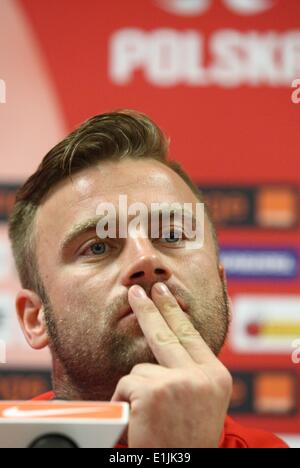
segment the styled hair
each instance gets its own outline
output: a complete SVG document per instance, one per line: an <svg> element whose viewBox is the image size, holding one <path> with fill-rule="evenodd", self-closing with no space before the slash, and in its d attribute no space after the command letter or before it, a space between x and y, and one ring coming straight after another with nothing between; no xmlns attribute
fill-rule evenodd
<svg viewBox="0 0 300 468"><path fill-rule="evenodd" d="M95 166L104 161L120 161L126 158L135 159L154 159L169 167L181 177L201 202L203 202L202 194L177 162L168 160L169 141L162 131L150 118L143 114L132 110L123 109L111 113L107 113L95 116L85 122L47 153L34 174L30 176L17 193L16 202L9 220L9 234L16 265L22 286L27 289L33 290L42 296L44 291L38 270L38 264L35 249L34 228L37 209L47 195L62 181L87 168ZM215 231L212 225L214 239L217 245Z"/></svg>

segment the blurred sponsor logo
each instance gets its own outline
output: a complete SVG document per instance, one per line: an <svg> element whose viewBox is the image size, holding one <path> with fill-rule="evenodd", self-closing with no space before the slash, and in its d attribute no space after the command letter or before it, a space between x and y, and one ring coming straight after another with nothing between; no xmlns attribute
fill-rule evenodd
<svg viewBox="0 0 300 468"><path fill-rule="evenodd" d="M297 409L296 401L297 393L295 377L290 373L285 372L270 372L261 374L255 379L254 388L254 407L257 414L264 414L268 413L273 414L286 414L293 413Z"/></svg>
<svg viewBox="0 0 300 468"><path fill-rule="evenodd" d="M225 88L234 88L242 86L256 87L261 86L275 87L286 86L290 88L291 83L299 70L299 62L298 53L300 42L300 30L284 32L270 31L263 32L257 31L243 32L231 29L222 29L215 31L208 36L194 29L182 30L171 28L161 28L148 31L138 28L125 28L115 31L111 37L109 45L109 77L116 86L124 86L131 85L142 76L145 81L153 86L168 88L183 85L190 87L198 87L219 86Z"/></svg>
<svg viewBox="0 0 300 468"><path fill-rule="evenodd" d="M221 250L221 260L225 267L228 277L234 279L295 279L299 274L299 263L298 252L292 249L246 248L223 247Z"/></svg>
<svg viewBox="0 0 300 468"><path fill-rule="evenodd" d="M156 3L163 9L173 14L184 16L197 16L202 14L209 10L213 5L213 0L155 0ZM274 0L222 0L223 5L234 13L246 16L259 14L274 7Z"/></svg>
<svg viewBox="0 0 300 468"><path fill-rule="evenodd" d="M19 187L19 185L15 184L6 184L0 183L0 221L7 221L10 213L13 207L14 206L16 193Z"/></svg>
<svg viewBox="0 0 300 468"><path fill-rule="evenodd" d="M254 218L255 196L254 191L251 189L236 187L221 187L203 187L202 190L213 217L215 223L220 226L225 227L245 226L254 225Z"/></svg>
<svg viewBox="0 0 300 468"><path fill-rule="evenodd" d="M230 409L231 412L238 413L250 413L253 411L252 398L253 393L252 384L252 377L251 373L239 372L231 372L233 379L233 388Z"/></svg>
<svg viewBox="0 0 300 468"><path fill-rule="evenodd" d="M299 390L299 385L296 372L287 370L257 370L246 372L233 372L233 378L234 382L231 406L231 413L238 414L255 414L259 416L289 416L297 414L297 398Z"/></svg>
<svg viewBox="0 0 300 468"><path fill-rule="evenodd" d="M292 342L300 336L300 296L254 296L242 295L236 297L233 302L233 319L230 338L232 349L237 352L251 354L278 354L282 353L290 355Z"/></svg>
<svg viewBox="0 0 300 468"><path fill-rule="evenodd" d="M266 187L259 190L256 195L256 221L259 226L267 228L287 228L295 226L298 220L298 215L299 209L298 200L295 191L289 187Z"/></svg>
<svg viewBox="0 0 300 468"><path fill-rule="evenodd" d="M209 206L214 220L217 225L221 227L257 227L263 229L279 229L283 230L295 228L298 224L299 218L299 190L295 187L283 185L274 186L250 187L234 187L230 186L210 187L201 187L208 205Z"/></svg>
<svg viewBox="0 0 300 468"><path fill-rule="evenodd" d="M6 369L1 369L0 380L0 400L28 400L51 389L51 375L49 371L29 370L13 370L4 368Z"/></svg>
<svg viewBox="0 0 300 468"><path fill-rule="evenodd" d="M211 6L211 0L155 0L156 4L157 4L163 9L168 12L178 15L185 16L195 16L203 13L207 11Z"/></svg>
<svg viewBox="0 0 300 468"><path fill-rule="evenodd" d="M272 8L275 4L274 0L224 0L225 5L231 10L236 13L242 15L253 15L260 14Z"/></svg>

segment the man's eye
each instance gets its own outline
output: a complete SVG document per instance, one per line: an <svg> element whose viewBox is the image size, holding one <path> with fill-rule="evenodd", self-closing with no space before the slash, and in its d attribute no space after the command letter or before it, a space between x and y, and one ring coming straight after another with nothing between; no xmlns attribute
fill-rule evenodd
<svg viewBox="0 0 300 468"><path fill-rule="evenodd" d="M178 244L183 240L184 236L182 232L183 231L176 230L172 230L169 232L163 233L162 236L162 240L169 244Z"/></svg>
<svg viewBox="0 0 300 468"><path fill-rule="evenodd" d="M92 244L82 252L83 255L88 256L101 256L105 254L106 254L109 249L109 247L106 243L102 242L95 242Z"/></svg>

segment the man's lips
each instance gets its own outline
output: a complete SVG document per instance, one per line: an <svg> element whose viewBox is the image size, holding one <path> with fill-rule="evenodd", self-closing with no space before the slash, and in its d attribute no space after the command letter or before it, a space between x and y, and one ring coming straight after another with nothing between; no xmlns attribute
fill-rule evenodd
<svg viewBox="0 0 300 468"><path fill-rule="evenodd" d="M188 314L188 309L184 302L183 301L175 296L176 299L180 307L184 313Z"/></svg>
<svg viewBox="0 0 300 468"><path fill-rule="evenodd" d="M134 314L133 311L129 305L127 308L123 310L120 314L120 320L126 317ZM187 307L180 298L178 298L175 296L174 296L176 299L180 307L183 311L184 313L188 314Z"/></svg>
<svg viewBox="0 0 300 468"><path fill-rule="evenodd" d="M121 319L133 314L133 312L131 308L130 307L126 309L125 312L122 313L120 317Z"/></svg>

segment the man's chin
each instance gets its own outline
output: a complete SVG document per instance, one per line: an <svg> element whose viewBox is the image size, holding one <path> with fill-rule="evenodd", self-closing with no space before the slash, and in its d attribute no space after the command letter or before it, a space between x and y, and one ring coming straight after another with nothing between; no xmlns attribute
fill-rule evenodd
<svg viewBox="0 0 300 468"><path fill-rule="evenodd" d="M129 336L144 337L144 335L136 317L132 312L121 319L118 323L118 327L119 331L122 330L122 333L127 335Z"/></svg>
<svg viewBox="0 0 300 468"><path fill-rule="evenodd" d="M139 335L133 335L127 334L126 338L130 340L127 346L123 348L123 352L119 356L119 364L122 363L122 366L120 366L120 370L124 371L125 374L129 374L134 366L141 363L148 363L157 364L157 361L154 356L147 342L145 337L141 331Z"/></svg>

